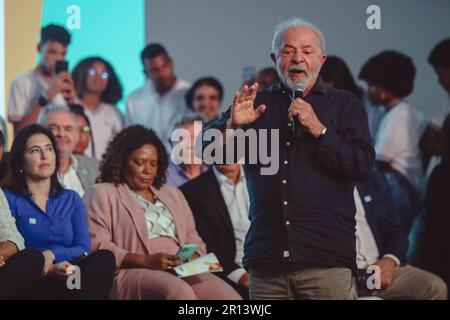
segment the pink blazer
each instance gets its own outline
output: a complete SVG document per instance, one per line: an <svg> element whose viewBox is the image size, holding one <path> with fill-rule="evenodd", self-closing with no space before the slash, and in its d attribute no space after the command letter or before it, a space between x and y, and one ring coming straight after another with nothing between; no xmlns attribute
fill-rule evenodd
<svg viewBox="0 0 450 320"><path fill-rule="evenodd" d="M111 183L102 183L91 187L84 196L84 202L89 216L89 230L92 241L93 250L105 249L114 252L117 267L120 268L126 254L131 253L147 255L162 252L161 248L152 247L148 237L148 230L143 209L138 204L126 184L115 185ZM195 243L199 246L197 252L203 256L206 252L206 247L196 230L195 222L190 208L182 193L177 189L167 186L163 186L159 189L152 188L153 192L160 201L164 203L173 215L177 237L180 245L187 243ZM114 299L138 299L135 286L139 284L139 279L142 275L140 271L145 269L120 269L116 276L110 296Z"/></svg>

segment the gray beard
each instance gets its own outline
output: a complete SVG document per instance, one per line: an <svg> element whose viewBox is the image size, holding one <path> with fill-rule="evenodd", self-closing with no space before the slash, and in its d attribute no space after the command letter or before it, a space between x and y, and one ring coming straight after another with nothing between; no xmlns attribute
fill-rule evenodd
<svg viewBox="0 0 450 320"><path fill-rule="evenodd" d="M308 73L306 79L293 81L289 77L289 76L288 72L282 73L277 67L277 71L282 83L288 88L292 90L296 87L297 84L301 84L304 88L308 88L315 82L318 77L320 69L314 74L312 74Z"/></svg>

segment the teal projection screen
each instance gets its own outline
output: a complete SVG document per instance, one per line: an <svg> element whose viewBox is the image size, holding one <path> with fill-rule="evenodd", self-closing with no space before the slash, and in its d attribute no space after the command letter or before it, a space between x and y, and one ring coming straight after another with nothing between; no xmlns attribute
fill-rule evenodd
<svg viewBox="0 0 450 320"><path fill-rule="evenodd" d="M119 1L101 0L44 0L41 22L42 26L52 23L63 25L69 30L72 36L72 43L69 48L66 58L69 62L70 71L82 59L89 56L99 56L110 62L120 78L124 91L123 99L118 104L119 109L123 112L125 108L125 100L128 94L143 84L145 78L143 74L140 59L140 53L145 45L145 0L139 0Z"/></svg>

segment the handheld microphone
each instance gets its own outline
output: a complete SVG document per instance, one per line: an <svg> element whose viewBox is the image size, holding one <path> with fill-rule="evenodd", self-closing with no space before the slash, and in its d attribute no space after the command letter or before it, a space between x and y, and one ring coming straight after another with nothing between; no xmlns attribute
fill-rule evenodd
<svg viewBox="0 0 450 320"><path fill-rule="evenodd" d="M295 83L292 88L292 101L293 101L298 98L303 98L304 93L305 89L304 85L300 83ZM301 128L301 124L299 123L298 119L294 118L291 123L293 133L296 137L300 137L301 133L301 130L296 130L296 126L297 127Z"/></svg>

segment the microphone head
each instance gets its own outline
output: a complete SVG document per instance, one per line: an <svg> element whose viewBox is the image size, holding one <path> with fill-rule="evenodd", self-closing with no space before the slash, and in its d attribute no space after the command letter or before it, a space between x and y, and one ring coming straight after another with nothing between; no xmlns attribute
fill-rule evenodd
<svg viewBox="0 0 450 320"><path fill-rule="evenodd" d="M305 90L305 86L301 83L296 82L292 87L292 100L294 100L298 98L303 98L303 95Z"/></svg>
<svg viewBox="0 0 450 320"><path fill-rule="evenodd" d="M292 90L293 92L298 91L302 92L302 94L305 90L305 88L304 84L297 82L293 84Z"/></svg>

